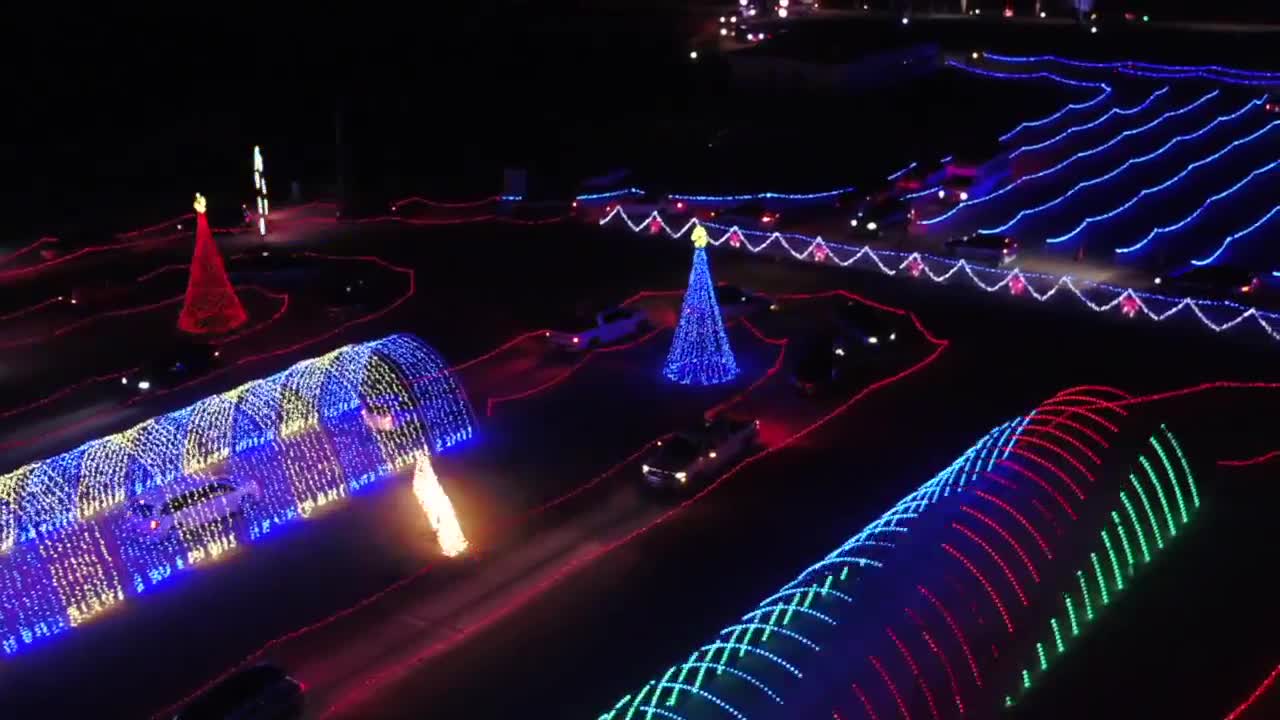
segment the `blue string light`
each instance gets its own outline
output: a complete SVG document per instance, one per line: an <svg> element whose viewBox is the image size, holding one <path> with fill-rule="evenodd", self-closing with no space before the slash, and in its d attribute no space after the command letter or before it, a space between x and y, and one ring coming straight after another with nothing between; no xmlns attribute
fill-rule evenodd
<svg viewBox="0 0 1280 720"><path fill-rule="evenodd" d="M887 180L892 181L896 180L918 166L917 162L914 161L905 167L887 176Z"/></svg>
<svg viewBox="0 0 1280 720"><path fill-rule="evenodd" d="M626 195L641 195L646 194L644 190L637 188L631 187L622 189L589 194L578 195L575 199L580 200L586 200L605 199L618 197Z"/></svg>
<svg viewBox="0 0 1280 720"><path fill-rule="evenodd" d="M826 191L811 193L788 193L766 192L750 194L726 195L669 195L672 199L689 201L708 202L743 201L761 199L789 199L796 200L819 199L836 196L854 191L854 186L840 188Z"/></svg>
<svg viewBox="0 0 1280 720"><path fill-rule="evenodd" d="M1069 128L1053 138L1039 143L1022 146L1010 153L1010 160L1024 153L1042 149L1065 139L1075 133L1091 129L1100 125L1107 120L1118 115L1128 116L1141 112L1169 90L1167 86L1159 89L1146 100L1138 105L1128 109L1114 108L1110 109L1100 117L1090 122L1074 126Z"/></svg>
<svg viewBox="0 0 1280 720"><path fill-rule="evenodd" d="M948 163L954 160L954 155L950 155L943 158L941 158L939 162L943 164Z"/></svg>
<svg viewBox="0 0 1280 720"><path fill-rule="evenodd" d="M1068 113L1077 110L1085 109L1105 100L1114 90L1108 85L1104 85L1101 93L1091 100L1081 103L1069 104L1056 113L1039 120L1024 122L998 139L1004 142L1024 129L1040 126L1051 123Z"/></svg>
<svg viewBox="0 0 1280 720"><path fill-rule="evenodd" d="M1093 223L1109 219L1127 210L1146 196L1160 191L1172 186L1197 168L1213 162L1240 145L1253 141L1280 125L1280 120L1275 122L1246 137L1233 142L1218 152L1189 165L1182 171L1163 183L1144 189L1132 198L1109 212L1088 217L1067 234L1046 239L1047 244L1057 244L1069 240Z"/></svg>
<svg viewBox="0 0 1280 720"><path fill-rule="evenodd" d="M1126 131L1100 146L1079 153L1048 169L1022 177L1001 189L983 197L963 202L945 213L934 218L918 221L923 225L931 225L945 220L966 207L987 202L1009 192L1023 183L1040 178L1059 171L1078 160L1100 153L1121 142L1127 137L1143 133L1171 118L1189 112L1218 95L1221 91L1215 90L1186 106L1166 113L1143 126Z"/></svg>
<svg viewBox="0 0 1280 720"><path fill-rule="evenodd" d="M1081 87L1089 87L1102 88L1107 87L1106 83L1074 80L1070 79L1048 72L1024 73L1007 73L982 69L963 64L952 60L947 60L946 65L975 74L1002 79L1037 79L1042 78L1049 79L1062 84Z"/></svg>
<svg viewBox="0 0 1280 720"><path fill-rule="evenodd" d="M1280 79L1280 72L1270 71L1256 71L1212 65L1195 66L1191 65L1167 65L1135 61L1089 62L1048 55L1034 56L1007 56L985 52L984 57L1001 62L1016 63L1054 62L1071 66L1095 69L1117 69L1127 67L1137 67L1154 70L1214 72L1241 75L1247 77Z"/></svg>
<svg viewBox="0 0 1280 720"><path fill-rule="evenodd" d="M1204 266L1212 263L1225 252L1229 245L1235 241L1252 233L1266 223L1280 211L1280 205L1270 211L1259 220L1243 230L1227 237L1222 243L1218 249L1209 256L1205 258L1191 260L1192 264L1198 266Z"/></svg>
<svg viewBox="0 0 1280 720"><path fill-rule="evenodd" d="M1211 197L1192 213L1176 223L1154 229L1141 241L1133 245L1118 249L1114 252L1124 254L1134 252L1140 249L1157 236L1165 233L1177 231L1193 221L1214 204L1248 185L1253 179L1280 166L1280 159L1255 170L1232 187Z"/></svg>
<svg viewBox="0 0 1280 720"><path fill-rule="evenodd" d="M916 192L903 195L903 199L912 199L935 194L942 189L942 185L938 185Z"/></svg>
<svg viewBox="0 0 1280 720"><path fill-rule="evenodd" d="M677 383L689 385L713 385L728 382L740 373L733 355L716 299L714 283L711 278L705 247L696 247L686 293L682 305L678 325L663 371L664 376Z"/></svg>
<svg viewBox="0 0 1280 720"><path fill-rule="evenodd" d="M1199 72L1162 72L1144 71L1127 68L1118 68L1117 71L1128 75L1151 78L1168 79L1185 79L1189 78L1206 79L1217 82L1235 85L1258 87L1271 86L1277 84L1280 80L1273 79L1261 80L1233 78L1213 73Z"/></svg>

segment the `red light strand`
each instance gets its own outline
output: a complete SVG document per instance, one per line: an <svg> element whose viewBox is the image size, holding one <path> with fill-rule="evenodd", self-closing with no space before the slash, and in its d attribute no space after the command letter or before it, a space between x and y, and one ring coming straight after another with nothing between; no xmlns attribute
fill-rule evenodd
<svg viewBox="0 0 1280 720"><path fill-rule="evenodd" d="M1049 559L1053 559L1053 555L1045 541L1026 518L1014 508L998 498L980 490L974 490L974 494L995 504L1003 509L1015 518L1022 526L1028 530Z"/></svg>
<svg viewBox="0 0 1280 720"><path fill-rule="evenodd" d="M907 707L899 691L885 670L876 656L868 656L869 661L871 662L881 677L893 696L897 704L899 710L904 720L912 720Z"/></svg>
<svg viewBox="0 0 1280 720"><path fill-rule="evenodd" d="M975 684L979 687L983 686L981 676L975 659L960 627L952 615L938 598L922 585L917 585L918 589L942 616L960 644L967 661L970 667Z"/></svg>
<svg viewBox="0 0 1280 720"><path fill-rule="evenodd" d="M952 527L959 531L978 545L997 563L1013 587L1024 607L1029 607L1029 602L1020 584L1005 562L995 550L975 533L956 522L952 522Z"/></svg>
<svg viewBox="0 0 1280 720"><path fill-rule="evenodd" d="M868 716L872 720L880 720L878 716L866 695L860 686L855 681L851 686L854 692L861 702Z"/></svg>
<svg viewBox="0 0 1280 720"><path fill-rule="evenodd" d="M920 671L918 666L905 645L890 628L886 626L885 631L894 643L912 671L918 685L924 694L932 716L936 720L941 720L935 703L933 694L926 680Z"/></svg>
<svg viewBox="0 0 1280 720"><path fill-rule="evenodd" d="M1238 706L1229 714L1223 720L1237 720L1257 702L1280 677L1280 665L1277 666L1250 695L1243 703Z"/></svg>
<svg viewBox="0 0 1280 720"><path fill-rule="evenodd" d="M1250 458L1234 460L1218 460L1217 465L1225 467L1240 467L1257 465L1265 463L1280 457L1280 450L1274 450L1264 454Z"/></svg>
<svg viewBox="0 0 1280 720"><path fill-rule="evenodd" d="M962 697L958 682L948 658L941 650L932 636L928 631L923 620L911 608L904 608L907 615L918 627L922 637L933 653L938 659L944 668L949 680L954 702L962 716L965 712Z"/></svg>
<svg viewBox="0 0 1280 720"><path fill-rule="evenodd" d="M1013 468L1017 472L1032 481L1052 496L1064 509L1074 522L1078 517L1065 498L1043 479L1016 463L1006 459L998 462L1001 466ZM995 477L989 473L984 472L984 476Z"/></svg>
<svg viewBox="0 0 1280 720"><path fill-rule="evenodd" d="M1040 577L1033 563L1017 541L1002 527L989 517L968 506L964 505L959 508L993 529L998 534L1011 546L1022 560L1035 582L1039 583Z"/></svg>
<svg viewBox="0 0 1280 720"><path fill-rule="evenodd" d="M961 562L983 586L999 612L1010 633L1014 633L1014 627L1005 607L998 594L977 567L965 556L949 544L942 542L941 547L947 552Z"/></svg>

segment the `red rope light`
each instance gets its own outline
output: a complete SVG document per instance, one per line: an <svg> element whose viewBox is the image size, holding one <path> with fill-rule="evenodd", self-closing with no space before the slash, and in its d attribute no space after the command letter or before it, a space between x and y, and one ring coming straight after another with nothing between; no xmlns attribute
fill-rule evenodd
<svg viewBox="0 0 1280 720"><path fill-rule="evenodd" d="M952 527L956 529L979 545L998 565L1011 583L1024 607L1029 607L1029 603L1020 584L1005 562L993 548L970 530L956 522L952 522Z"/></svg>
<svg viewBox="0 0 1280 720"><path fill-rule="evenodd" d="M1050 410L1064 411L1064 415L1079 414L1093 420L1112 432L1118 432L1119 428L1114 424L1101 417L1101 416L1086 409L1075 406L1065 405L1044 405L1035 409L1037 413Z"/></svg>
<svg viewBox="0 0 1280 720"><path fill-rule="evenodd" d="M1280 677L1280 665L1277 666L1250 695L1243 703L1238 706L1229 714L1223 720L1236 720L1254 705Z"/></svg>
<svg viewBox="0 0 1280 720"><path fill-rule="evenodd" d="M1014 632L1014 627L1003 603L994 589L976 566L966 557L952 546L942 542L941 547L958 560L978 579L989 595L1011 634Z"/></svg>
<svg viewBox="0 0 1280 720"><path fill-rule="evenodd" d="M1246 459L1232 460L1221 460L1217 461L1217 465L1225 467L1242 467L1262 464L1274 459L1280 458L1280 450L1274 450L1262 455Z"/></svg>
<svg viewBox="0 0 1280 720"><path fill-rule="evenodd" d="M961 629L950 612L946 608L938 598L922 585L916 586L943 617L949 627L960 644L971 670L975 682L978 687L983 687L981 676L975 659Z"/></svg>
<svg viewBox="0 0 1280 720"><path fill-rule="evenodd" d="M958 682L948 658L944 654L928 631L923 620L910 608L904 608L905 612L911 620L917 624L922 637L943 666L948 677L954 701L962 716L965 710Z"/></svg>
<svg viewBox="0 0 1280 720"><path fill-rule="evenodd" d="M910 668L919 686L924 693L932 716L936 720L940 720L932 692L925 679L920 672L918 666L906 647L887 625L885 630L900 652Z"/></svg>
<svg viewBox="0 0 1280 720"><path fill-rule="evenodd" d="M1039 583L1040 579L1037 571L1029 557L1014 538L1002 527L990 518L969 506L960 506L961 510L973 516L996 531L1002 538L1012 546L1016 553L1022 560L1035 582Z"/></svg>
<svg viewBox="0 0 1280 720"><path fill-rule="evenodd" d="M1052 559L1053 555L1045 541L1034 528L1028 520L1015 509L1003 501L991 495L980 490L974 490L975 494L997 505L1009 513L1030 532L1038 544L1046 554L1048 558Z"/></svg>
<svg viewBox="0 0 1280 720"><path fill-rule="evenodd" d="M879 720L879 717L864 692L858 684L855 681L852 685L852 688L859 699L871 720Z"/></svg>
<svg viewBox="0 0 1280 720"><path fill-rule="evenodd" d="M1047 418L1052 421L1049 426L1040 425L1036 423L1029 424L1027 427L1032 427L1043 429L1061 424L1077 430L1086 435L1092 440L1105 449L1110 447L1109 443L1100 435L1086 426L1071 419L1065 415L1057 415L1042 413L1041 409L1037 409L1034 415L1035 419Z"/></svg>
<svg viewBox="0 0 1280 720"><path fill-rule="evenodd" d="M63 296L52 298L36 304L4 315L0 315L0 321L12 319L32 313L52 304L63 302Z"/></svg>
<svg viewBox="0 0 1280 720"><path fill-rule="evenodd" d="M911 716L903 699L897 688L879 661L875 656L868 656L868 658L880 675L893 696L904 719L905 720L911 720Z"/></svg>
<svg viewBox="0 0 1280 720"><path fill-rule="evenodd" d="M45 236L26 246L6 255L0 257L0 265L7 263L29 252L49 243L58 242L58 238L49 236Z"/></svg>

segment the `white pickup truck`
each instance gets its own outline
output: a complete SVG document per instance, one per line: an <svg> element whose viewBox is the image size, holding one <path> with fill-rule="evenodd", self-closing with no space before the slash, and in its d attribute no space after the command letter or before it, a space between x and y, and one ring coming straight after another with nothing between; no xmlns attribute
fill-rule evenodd
<svg viewBox="0 0 1280 720"><path fill-rule="evenodd" d="M650 326L646 314L633 308L617 307L602 311L596 315L596 325L577 332L565 332L549 331L548 336L554 345L571 352L580 352L612 344L640 333Z"/></svg>

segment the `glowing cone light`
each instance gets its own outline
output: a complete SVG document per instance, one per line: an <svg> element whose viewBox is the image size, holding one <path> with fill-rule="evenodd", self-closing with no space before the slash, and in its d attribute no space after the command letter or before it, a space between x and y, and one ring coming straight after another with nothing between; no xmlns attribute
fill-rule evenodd
<svg viewBox="0 0 1280 720"><path fill-rule="evenodd" d="M197 229L195 246L185 298L179 320L179 328L185 332L195 334L219 334L232 330L247 321L247 315L228 279L225 268L206 216L207 203L204 197L197 192L193 206L196 212Z"/></svg>
<svg viewBox="0 0 1280 720"><path fill-rule="evenodd" d="M448 557L455 557L465 552L469 546L461 528L452 504L438 480L429 457L425 452L418 456L414 471L413 490L436 535L442 553Z"/></svg>
<svg viewBox="0 0 1280 720"><path fill-rule="evenodd" d="M689 385L713 385L728 382L740 373L726 334L708 264L706 248L709 241L707 231L700 225L696 225L691 233L695 248L693 263L674 339L663 370L664 376L677 383Z"/></svg>

